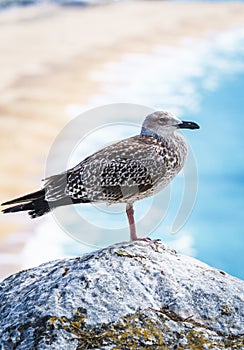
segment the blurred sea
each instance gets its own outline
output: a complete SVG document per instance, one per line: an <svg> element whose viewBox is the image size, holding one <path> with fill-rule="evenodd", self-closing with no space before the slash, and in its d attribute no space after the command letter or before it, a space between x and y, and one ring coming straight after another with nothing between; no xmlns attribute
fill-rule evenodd
<svg viewBox="0 0 244 350"><path fill-rule="evenodd" d="M0 10L3 9L19 6L17 7L24 7L32 5L53 4L64 6L72 6L81 7L91 5L100 5L114 2L123 1L129 1L127 0L0 0ZM211 0L211 2L223 2L223 0ZM184 2L184 0L174 0L172 1L179 2ZM224 0L224 2L233 2L233 0ZM194 2L200 1L202 0L194 0ZM243 2L243 0L239 0L239 2Z"/></svg>
<svg viewBox="0 0 244 350"><path fill-rule="evenodd" d="M197 199L191 215L182 229L176 235L170 233L182 197L182 176L178 176L171 187L171 198L166 217L154 231L154 213L162 211L161 196L153 205L148 226L153 238L160 238L180 252L192 255L213 266L240 278L244 278L244 258L243 254L244 234L243 216L244 184L244 140L243 135L244 121L244 29L240 28L213 35L207 40L186 39L179 47L159 47L149 54L126 54L121 62L108 62L103 71L93 73L93 79L102 83L103 89L102 93L91 97L89 106L80 106L75 104L67 106L67 112L71 119L90 108L109 103L123 102L141 104L157 109L171 110L183 119L197 121L202 129L192 132L188 131L184 132L194 153L198 171L198 188ZM47 217L40 222L32 239L28 243L23 254L25 267L32 266L48 259L79 254L92 250L97 247L128 239L127 221L123 210L119 210L111 222L111 215L91 206L84 206L77 209L84 218L94 224L94 239L91 246L83 245L72 240L57 226L51 217ZM108 130L106 136L117 139L128 136L132 133L139 133L139 128L134 127L130 130L119 128ZM136 219L140 218L151 204L150 198L136 203ZM118 237L115 230L112 240L108 240L106 233L112 224L124 228L125 236ZM87 156L98 147L98 137L95 142L88 143L85 149ZM81 230L81 222L76 222L76 229ZM83 231L93 233L82 226ZM99 137L104 139L104 130Z"/></svg>
<svg viewBox="0 0 244 350"><path fill-rule="evenodd" d="M117 0L0 0L0 10L18 6L19 7L23 7L32 5L51 4L55 4L63 6L79 6L79 7L96 4L103 4L115 1Z"/></svg>

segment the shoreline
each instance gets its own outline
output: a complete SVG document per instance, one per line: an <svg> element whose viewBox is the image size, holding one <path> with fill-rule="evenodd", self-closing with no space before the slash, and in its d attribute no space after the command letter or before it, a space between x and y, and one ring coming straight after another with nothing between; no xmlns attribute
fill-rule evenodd
<svg viewBox="0 0 244 350"><path fill-rule="evenodd" d="M5 42L4 56L0 60L0 66L5 69L0 85L1 141L1 150L2 170L0 180L1 202L36 189L41 185L40 179L43 178L46 157L52 141L69 119L65 107L70 104L86 104L93 94L101 92L103 82L93 80L91 73L95 71L102 71L106 62L122 60L125 53L149 53L157 46L169 45L178 46L184 38L204 38L212 33L244 25L244 3L198 3L142 2L138 1L83 8L77 10L57 7L39 8L35 16L31 15L20 19L5 20L4 29L0 34L0 42ZM7 248L3 240L13 233L27 231L29 234L23 236L22 246L27 236L31 234L31 229L39 222L31 223L27 215L1 215L0 240L0 253ZM58 39L61 34L64 38L61 46ZM48 36L55 25L55 34ZM21 251L21 245L17 245L15 251ZM73 26L79 34L74 35ZM16 44L16 36L19 41L19 48ZM41 41L35 43L37 36ZM38 11L42 11L39 17Z"/></svg>

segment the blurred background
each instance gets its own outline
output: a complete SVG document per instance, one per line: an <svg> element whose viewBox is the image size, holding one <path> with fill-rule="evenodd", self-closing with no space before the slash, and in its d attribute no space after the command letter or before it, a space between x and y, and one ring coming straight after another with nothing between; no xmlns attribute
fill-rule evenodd
<svg viewBox="0 0 244 350"><path fill-rule="evenodd" d="M184 173L177 177L168 192L162 193L154 199L136 202L136 214L139 230L145 227L151 238L159 238L182 253L191 255L217 268L240 278L244 278L243 257L244 228L243 223L244 172L243 139L244 110L244 2L120 1L62 1L0 0L0 146L1 161L0 184L0 202L5 201L37 189L45 176L48 156L58 136L59 146L52 155L54 162L62 157L62 149L73 135L60 133L81 114L85 131L89 129L89 111L93 108L113 103L129 103L136 106L136 113L123 117L123 112L113 115L113 126L105 125L112 120L101 117L100 133L92 130L70 162L78 161L95 150L115 140L139 133L141 121L145 118L143 111L158 109L172 111L182 119L196 121L202 128L196 132L185 132L193 153L191 159L196 165L198 176L198 191L193 211L182 228L172 235L172 227L181 203ZM61 215L68 218L68 234L52 214L32 221L26 214L0 215L0 278L51 259L74 256L129 238L127 223L123 207L108 209L104 207L80 206L78 210L80 217L74 222L68 211L62 211ZM74 232L82 232L82 243L72 238ZM140 226L141 217L147 217L146 225ZM167 197L167 209L163 206ZM84 130L79 130L84 137Z"/></svg>

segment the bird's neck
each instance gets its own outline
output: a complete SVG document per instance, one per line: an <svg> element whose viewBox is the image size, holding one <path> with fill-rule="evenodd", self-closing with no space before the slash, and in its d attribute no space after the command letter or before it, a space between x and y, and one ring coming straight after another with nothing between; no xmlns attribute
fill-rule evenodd
<svg viewBox="0 0 244 350"><path fill-rule="evenodd" d="M139 133L143 136L146 136L153 137L157 139L161 138L160 137L157 133L152 130L148 128L142 127L141 129L141 133Z"/></svg>
<svg viewBox="0 0 244 350"><path fill-rule="evenodd" d="M172 138L172 133L170 133L170 135L167 133L164 134L166 135L160 135L158 134L154 131L148 128L144 127L142 127L140 135L142 136L146 136L155 138L157 140L161 141L165 139L167 139L167 137L171 136Z"/></svg>

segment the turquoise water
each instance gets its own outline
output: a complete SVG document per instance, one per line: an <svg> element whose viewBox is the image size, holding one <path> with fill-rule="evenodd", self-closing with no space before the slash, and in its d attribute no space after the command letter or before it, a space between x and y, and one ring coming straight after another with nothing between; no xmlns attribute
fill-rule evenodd
<svg viewBox="0 0 244 350"><path fill-rule="evenodd" d="M244 278L244 259L243 255L244 239L243 207L244 201L244 139L243 135L244 129L244 72L222 77L217 89L212 92L201 90L202 101L201 108L197 114L197 119L202 120L202 131L197 140L192 138L191 142L197 156L199 175L199 188L196 206L190 220L189 225L194 225L194 235L198 258L239 277ZM188 113L190 119L196 117L193 113Z"/></svg>

